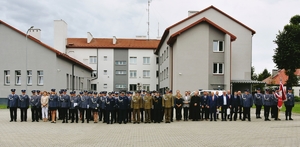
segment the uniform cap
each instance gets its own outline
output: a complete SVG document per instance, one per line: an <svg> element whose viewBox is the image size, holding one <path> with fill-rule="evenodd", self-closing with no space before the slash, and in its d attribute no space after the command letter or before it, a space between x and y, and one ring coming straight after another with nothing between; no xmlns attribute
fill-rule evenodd
<svg viewBox="0 0 300 147"><path fill-rule="evenodd" d="M275 90L279 90L278 86L277 88L276 86Z"/></svg>
<svg viewBox="0 0 300 147"><path fill-rule="evenodd" d="M94 92L94 94L99 94L96 92Z"/></svg>
<svg viewBox="0 0 300 147"><path fill-rule="evenodd" d="M17 90L15 89L11 89L11 92L15 92Z"/></svg>
<svg viewBox="0 0 300 147"><path fill-rule="evenodd" d="M62 92L64 91L59 91L60 94L64 93Z"/></svg>
<svg viewBox="0 0 300 147"><path fill-rule="evenodd" d="M84 93L87 93L89 91L85 90L84 89Z"/></svg>
<svg viewBox="0 0 300 147"><path fill-rule="evenodd" d="M249 92L249 90L247 89L243 90L246 92Z"/></svg>
<svg viewBox="0 0 300 147"><path fill-rule="evenodd" d="M21 90L22 93L26 92L26 90Z"/></svg>
<svg viewBox="0 0 300 147"><path fill-rule="evenodd" d="M104 94L107 94L107 91L103 91Z"/></svg>
<svg viewBox="0 0 300 147"><path fill-rule="evenodd" d="M83 94L83 92L79 92L79 94Z"/></svg>
<svg viewBox="0 0 300 147"><path fill-rule="evenodd" d="M108 95L111 95L113 93L109 92L108 91Z"/></svg>
<svg viewBox="0 0 300 147"><path fill-rule="evenodd" d="M262 90L259 88L255 89L258 90Z"/></svg>
<svg viewBox="0 0 300 147"><path fill-rule="evenodd" d="M55 92L55 89L51 89L52 92Z"/></svg>
<svg viewBox="0 0 300 147"><path fill-rule="evenodd" d="M33 90L30 92L34 93L37 91Z"/></svg>
<svg viewBox="0 0 300 147"><path fill-rule="evenodd" d="M35 91L38 93L40 93L40 90Z"/></svg>
<svg viewBox="0 0 300 147"><path fill-rule="evenodd" d="M292 90L291 86L290 88L289 86L288 90Z"/></svg>

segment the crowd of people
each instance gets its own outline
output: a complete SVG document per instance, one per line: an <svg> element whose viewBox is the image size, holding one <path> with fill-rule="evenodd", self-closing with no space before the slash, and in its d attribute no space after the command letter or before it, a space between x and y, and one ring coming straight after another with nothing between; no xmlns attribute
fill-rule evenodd
<svg viewBox="0 0 300 147"><path fill-rule="evenodd" d="M174 116L177 121L210 121L216 121L219 119L223 121L237 121L238 118L243 121L247 120L251 121L250 110L254 103L256 107L256 119L261 119L261 110L264 106L264 120L269 122L271 117L275 120L280 120L278 117L278 99L275 94L279 92L278 88L273 89L266 89L263 95L260 89L256 89L256 93L252 94L246 89L243 93L239 90L232 93L228 91L206 91L200 92L197 90L192 93L186 90L183 96L178 89L174 96L171 90L166 90L165 94L161 95L158 91L137 91L133 93L129 91L111 92L101 91L101 93L84 91L77 94L74 90L67 94L67 89L61 89L57 94L55 89L51 89L51 92L35 90L32 90L32 95L28 96L25 90L21 90L22 95L17 95L15 89L11 89L11 93L8 97L7 106L10 110L10 122L17 121L17 109L20 108L20 114L21 122L27 121L27 111L30 106L31 112L31 116L32 122L42 120L45 122L50 121L55 124L57 120L62 120L62 123L68 123L69 119L73 123L93 121L95 124L99 121L109 124L117 123L122 124L130 123L139 124L140 122L149 123L158 123L162 122L169 123L173 122ZM285 114L286 120L292 120L291 113L294 106L294 95L289 87L287 95L287 99L284 103L286 110Z"/></svg>

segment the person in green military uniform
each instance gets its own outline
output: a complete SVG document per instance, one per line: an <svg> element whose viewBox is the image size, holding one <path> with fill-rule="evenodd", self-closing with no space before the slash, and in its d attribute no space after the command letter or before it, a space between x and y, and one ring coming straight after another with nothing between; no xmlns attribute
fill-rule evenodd
<svg viewBox="0 0 300 147"><path fill-rule="evenodd" d="M151 121L151 116L152 100L152 96L151 96L149 91L147 91L146 95L144 97L143 101L144 101L143 105L145 113L145 123L150 123Z"/></svg>
<svg viewBox="0 0 300 147"><path fill-rule="evenodd" d="M138 123L139 125L140 121L140 108L142 108L142 99L140 95L140 91L137 91L133 97L131 101L131 107L133 110L134 125L136 123Z"/></svg>
<svg viewBox="0 0 300 147"><path fill-rule="evenodd" d="M174 99L172 95L172 90L168 90L166 94L164 96L162 100L162 105L165 109L165 123L170 123L171 121L171 113L172 109L174 106Z"/></svg>

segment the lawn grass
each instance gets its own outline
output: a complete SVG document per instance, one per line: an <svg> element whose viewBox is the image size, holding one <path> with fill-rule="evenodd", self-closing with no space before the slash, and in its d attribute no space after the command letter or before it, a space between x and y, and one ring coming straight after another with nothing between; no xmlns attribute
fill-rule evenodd
<svg viewBox="0 0 300 147"><path fill-rule="evenodd" d="M6 109L8 107L5 105L0 105L0 109Z"/></svg>

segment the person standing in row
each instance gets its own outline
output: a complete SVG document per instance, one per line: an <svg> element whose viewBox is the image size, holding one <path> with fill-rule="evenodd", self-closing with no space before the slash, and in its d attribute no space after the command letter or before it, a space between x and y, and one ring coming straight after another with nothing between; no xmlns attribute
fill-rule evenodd
<svg viewBox="0 0 300 147"><path fill-rule="evenodd" d="M240 100L238 111L239 113L239 119L242 120L242 114L243 110L242 101L242 95L241 91L238 91L237 95L239 96Z"/></svg>
<svg viewBox="0 0 300 147"><path fill-rule="evenodd" d="M188 121L189 115L189 111L190 101L191 97L190 99L190 93L187 91L185 91L185 94L183 102L184 116L184 121Z"/></svg>
<svg viewBox="0 0 300 147"><path fill-rule="evenodd" d="M38 107L37 105L39 119L42 120L42 108L40 103L38 105ZM37 92L37 96L39 100L40 101L38 102L41 102L41 99L42 95L40 90L35 91Z"/></svg>
<svg viewBox="0 0 300 147"><path fill-rule="evenodd" d="M199 91L197 90L193 93L195 94L191 97L191 101L190 106L192 110L192 120L195 121L199 121L200 115L201 99L199 95Z"/></svg>
<svg viewBox="0 0 300 147"><path fill-rule="evenodd" d="M48 107L49 97L47 91L43 91L41 99L42 114L43 123L44 122L46 122L48 118Z"/></svg>
<svg viewBox="0 0 300 147"><path fill-rule="evenodd" d="M214 92L211 92L211 95L208 100L208 106L210 114L210 120L211 122L214 118L214 121L217 121L216 117L216 113L218 106L218 95L215 95Z"/></svg>
<svg viewBox="0 0 300 147"><path fill-rule="evenodd" d="M60 98L62 97L64 89L62 89L59 91L58 100L58 120L62 120L62 110L60 102Z"/></svg>
<svg viewBox="0 0 300 147"><path fill-rule="evenodd" d="M229 99L227 93L226 95L226 91L223 91L223 95L219 97L221 109L222 121L227 121L227 109L230 104L229 103Z"/></svg>
<svg viewBox="0 0 300 147"><path fill-rule="evenodd" d="M49 99L49 107L51 118L51 123L56 123L56 111L58 107L58 97L56 93L55 94L55 89L51 89L51 93Z"/></svg>
<svg viewBox="0 0 300 147"><path fill-rule="evenodd" d="M264 113L265 121L270 121L269 116L270 108L272 105L272 99L273 95L269 93L273 92L271 90L270 88L270 90L266 89L265 92L265 93L262 98L262 100L264 107Z"/></svg>
<svg viewBox="0 0 300 147"><path fill-rule="evenodd" d="M78 104L79 100L77 96L76 97L76 92L74 91L69 94L71 94L70 101L70 110L71 114L70 112L71 118L71 123L74 123L74 119L75 120L77 124L78 122Z"/></svg>
<svg viewBox="0 0 300 147"><path fill-rule="evenodd" d="M30 91L32 92L31 98L30 98L31 114L32 122L37 121L35 122L39 122L38 112L37 109L38 111L37 106L39 102L40 104L40 102L36 94L36 91L34 90Z"/></svg>
<svg viewBox="0 0 300 147"><path fill-rule="evenodd" d="M15 121L16 123L17 117L17 112L18 102L19 96L15 94L15 89L11 89L11 94L8 96L7 107L8 108L10 109L10 122Z"/></svg>
<svg viewBox="0 0 300 147"><path fill-rule="evenodd" d="M66 115L68 110L70 106L70 96L66 94L67 90L65 88L63 91L63 95L60 97L59 102L60 100L60 104L62 115L62 121L63 119L62 123L68 123L68 119Z"/></svg>
<svg viewBox="0 0 300 147"><path fill-rule="evenodd" d="M90 108L93 113L93 117L94 123L97 123L98 121L98 114L99 100L100 102L98 95L97 97L97 92L94 92L94 97L93 95L90 99Z"/></svg>
<svg viewBox="0 0 300 147"><path fill-rule="evenodd" d="M168 90L164 97L163 96L162 105L164 107L165 111L165 123L170 123L171 121L171 113L172 109L174 106L174 100L172 94L172 90Z"/></svg>
<svg viewBox="0 0 300 147"><path fill-rule="evenodd" d="M253 105L253 99L251 94L249 94L249 90L247 89L246 89L244 94L242 98L243 101L242 102L244 111L243 114L243 120L244 122L247 116L249 122L250 120L251 122L251 115L250 110Z"/></svg>
<svg viewBox="0 0 300 147"><path fill-rule="evenodd" d="M175 97L175 101L174 99L175 103L176 116L176 120L179 121L182 119L182 113L183 99L181 94L179 93L177 93Z"/></svg>
<svg viewBox="0 0 300 147"><path fill-rule="evenodd" d="M20 108L21 116L20 114L21 120L22 123L24 121L27 122L27 110L29 107L29 97L26 93L26 90L21 90L22 94L19 96L18 103L18 107Z"/></svg>
<svg viewBox="0 0 300 147"><path fill-rule="evenodd" d="M143 101L140 95L140 91L137 91L133 97L131 102L131 106L133 109L133 116L134 122L133 122L134 124L137 123L139 124L140 122L140 108L141 108L143 103L141 102Z"/></svg>
<svg viewBox="0 0 300 147"><path fill-rule="evenodd" d="M260 115L262 106L262 102L263 96L261 93L261 92L260 88L257 88L257 93L254 94L254 103L256 107L256 117L257 119L261 119Z"/></svg>
<svg viewBox="0 0 300 147"><path fill-rule="evenodd" d="M111 93L109 91L108 96L108 98L107 96L104 103L105 105L105 110L106 114L105 118L106 120L104 121L108 124L113 124L114 113L113 112L116 105L116 102L114 98L113 98Z"/></svg>
<svg viewBox="0 0 300 147"><path fill-rule="evenodd" d="M146 95L144 97L143 102L144 100L143 106L145 113L145 123L151 123L151 110L153 102L152 100L152 96L151 96L149 91L147 91Z"/></svg>
<svg viewBox="0 0 300 147"><path fill-rule="evenodd" d="M131 123L133 108L132 110L131 106L129 106L127 110L128 111L127 122ZM133 92L127 92L128 101L129 105L130 105L132 100L132 96Z"/></svg>
<svg viewBox="0 0 300 147"><path fill-rule="evenodd" d="M201 104L202 106L201 109L202 107L201 120L204 120L204 117L207 122L209 115L208 100L208 94L206 90L205 92L204 90L203 95L201 98Z"/></svg>
<svg viewBox="0 0 300 147"><path fill-rule="evenodd" d="M144 122L144 108L142 107L140 109L140 115L141 113L140 118L141 122ZM142 103L144 103L144 99L143 101L145 94L146 96L146 91L144 90L143 89L141 94L140 94L142 106L145 105Z"/></svg>
<svg viewBox="0 0 300 147"><path fill-rule="evenodd" d="M106 96L104 91L100 92L101 97L100 95L100 110L99 117L99 121L102 121L103 118L103 123L107 122L106 121L105 116L106 118L106 112L104 111L106 111L105 107L106 103L105 104L107 97L108 96Z"/></svg>
<svg viewBox="0 0 300 147"><path fill-rule="evenodd" d="M126 96L124 91L123 90L120 94L120 96L116 96L118 104L118 109L119 107L118 112L119 110L118 115L118 120L119 124L122 124L122 121L125 125L127 123L126 119L128 107L130 106L128 97Z"/></svg>
<svg viewBox="0 0 300 147"><path fill-rule="evenodd" d="M234 115L233 120L235 121L237 120L237 116L238 108L240 104L240 98L237 92L234 92L234 95L231 97L230 102L231 111L230 112L230 121L232 121L232 115Z"/></svg>
<svg viewBox="0 0 300 147"><path fill-rule="evenodd" d="M89 123L90 117L91 111L90 113L89 105L90 97L89 99L88 92L86 91L84 91L84 96L82 92L80 92L79 101L80 112L82 116L81 119L82 119L82 123L84 123L85 119L86 119L87 119L87 123ZM85 117L86 115L86 118Z"/></svg>
<svg viewBox="0 0 300 147"><path fill-rule="evenodd" d="M162 113L162 97L161 97L159 92L157 91L156 90L155 95L153 99L154 109L154 123L160 123L162 119L161 120L162 115L161 117Z"/></svg>
<svg viewBox="0 0 300 147"><path fill-rule="evenodd" d="M278 89L276 86L275 91L273 94L273 98L272 101L273 99L272 106L272 112L274 120L279 121L282 119L278 118L278 110L279 112L278 107L278 99L276 95L275 94L276 92L279 96L279 87Z"/></svg>
<svg viewBox="0 0 300 147"><path fill-rule="evenodd" d="M293 120L291 116L292 114L292 109L294 106L295 101L294 96L292 92L292 88L290 87L288 88L287 99L284 103L285 107L286 107L286 111L285 114L286 120Z"/></svg>

